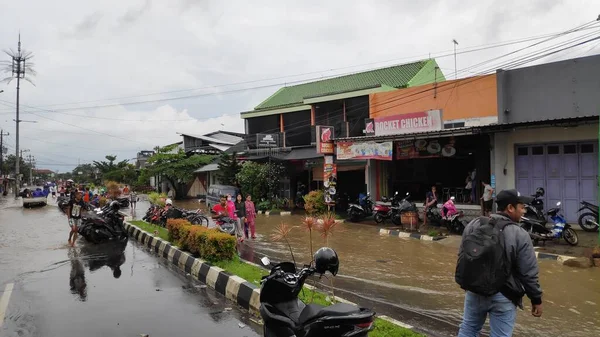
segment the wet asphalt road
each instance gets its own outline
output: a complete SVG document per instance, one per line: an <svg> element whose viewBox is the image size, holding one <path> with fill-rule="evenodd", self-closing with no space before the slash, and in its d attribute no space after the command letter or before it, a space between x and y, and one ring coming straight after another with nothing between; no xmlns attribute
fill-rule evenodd
<svg viewBox="0 0 600 337"><path fill-rule="evenodd" d="M161 336L259 336L260 327L248 320L248 316L222 296L196 282L190 280L133 241L121 246L91 246L80 238L75 248L66 246L69 230L65 216L53 205L35 209L26 209L14 204L14 200L0 198L0 299L0 313L12 287L3 323L0 322L0 337L11 336L139 336L144 333L152 337Z"/></svg>

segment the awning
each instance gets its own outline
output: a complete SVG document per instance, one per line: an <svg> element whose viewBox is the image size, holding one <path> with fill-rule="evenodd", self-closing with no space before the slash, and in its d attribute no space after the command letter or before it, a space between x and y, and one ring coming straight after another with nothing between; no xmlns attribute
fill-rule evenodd
<svg viewBox="0 0 600 337"><path fill-rule="evenodd" d="M194 171L195 173L206 172L217 171L219 168L218 163L210 163L212 164L208 164Z"/></svg>
<svg viewBox="0 0 600 337"><path fill-rule="evenodd" d="M318 158L323 157L323 155L316 152L316 147L309 147L307 148L302 148L292 149L292 150L288 155L283 158L286 160L301 160Z"/></svg>
<svg viewBox="0 0 600 337"><path fill-rule="evenodd" d="M231 146L216 144L209 144L209 146L214 148L220 151L225 152Z"/></svg>

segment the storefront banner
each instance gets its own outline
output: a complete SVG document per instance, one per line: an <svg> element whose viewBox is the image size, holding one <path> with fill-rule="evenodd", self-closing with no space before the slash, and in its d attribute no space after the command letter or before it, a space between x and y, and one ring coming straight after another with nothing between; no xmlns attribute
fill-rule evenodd
<svg viewBox="0 0 600 337"><path fill-rule="evenodd" d="M362 159L393 160L393 141L379 143L372 141L368 142L337 142L337 159L339 160Z"/></svg>
<svg viewBox="0 0 600 337"><path fill-rule="evenodd" d="M457 151L455 137L450 137L446 138L426 139L413 140L409 140L396 142L396 159L400 160L402 159L425 158L447 157L451 157L455 156Z"/></svg>
<svg viewBox="0 0 600 337"><path fill-rule="evenodd" d="M330 126L316 126L316 139L317 153L324 154L334 154L334 144L333 140L334 136L334 127Z"/></svg>
<svg viewBox="0 0 600 337"><path fill-rule="evenodd" d="M331 164L325 163L324 166L324 175L323 184L325 189L324 194L325 202L328 204L334 204L336 199L337 187L337 165L332 163Z"/></svg>
<svg viewBox="0 0 600 337"><path fill-rule="evenodd" d="M423 132L441 130L443 125L442 121L441 110L431 110L429 111L412 113L376 118L374 119L375 129L375 136L397 135L402 134Z"/></svg>

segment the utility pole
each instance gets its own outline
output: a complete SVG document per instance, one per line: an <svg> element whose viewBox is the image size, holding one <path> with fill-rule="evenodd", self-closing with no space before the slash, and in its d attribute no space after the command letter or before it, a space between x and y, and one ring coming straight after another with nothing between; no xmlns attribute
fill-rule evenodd
<svg viewBox="0 0 600 337"><path fill-rule="evenodd" d="M455 71L455 79L457 79L457 65L456 50L456 46L458 45L458 41L457 43L456 39L453 39L452 41L454 45L454 55Z"/></svg>
<svg viewBox="0 0 600 337"><path fill-rule="evenodd" d="M19 157L18 155L17 161L19 164L20 167L20 162L21 160L25 161L24 157L23 156L24 151L25 153L31 151L28 149L21 149L20 152ZM18 185L19 187L20 190L20 185ZM20 179L19 180L20 182Z"/></svg>
<svg viewBox="0 0 600 337"><path fill-rule="evenodd" d="M30 169L29 180L29 186L33 186L33 166L35 163L35 158L30 153L27 157L27 158L29 162Z"/></svg>
<svg viewBox="0 0 600 337"><path fill-rule="evenodd" d="M11 51L7 51L7 53L11 58L12 63L10 67L11 71L11 76L9 81L16 77L16 117L15 121L16 125L16 131L15 154L17 158L15 165L15 198L18 198L20 187L20 167L19 152L20 154L19 145L19 124L21 121L19 117L20 97L20 83L22 79L32 82L26 77L26 71L32 75L36 75L29 60L34 57L31 52L25 52L21 47L20 33L19 32L18 47L17 52Z"/></svg>
<svg viewBox="0 0 600 337"><path fill-rule="evenodd" d="M3 194L6 193L6 188L7 184L5 182L3 178L4 178L5 173L3 170L3 160L4 152L3 137L5 136L9 136L9 134L7 131L6 133L2 130L0 130L0 178L2 178L3 190Z"/></svg>

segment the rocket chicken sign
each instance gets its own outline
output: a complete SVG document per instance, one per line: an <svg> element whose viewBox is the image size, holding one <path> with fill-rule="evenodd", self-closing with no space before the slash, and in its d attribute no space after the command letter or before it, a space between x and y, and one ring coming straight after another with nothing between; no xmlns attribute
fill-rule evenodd
<svg viewBox="0 0 600 337"><path fill-rule="evenodd" d="M334 134L334 127L330 126L316 126L316 137L317 153L324 154L334 154L334 144L333 140Z"/></svg>
<svg viewBox="0 0 600 337"><path fill-rule="evenodd" d="M442 118L440 110L429 110L431 111L419 112L391 116L387 117L375 118L374 121L375 136L399 135L400 134L425 132L429 131L442 130Z"/></svg>

